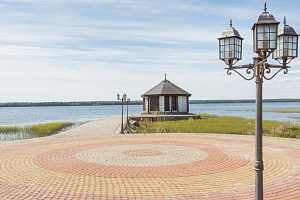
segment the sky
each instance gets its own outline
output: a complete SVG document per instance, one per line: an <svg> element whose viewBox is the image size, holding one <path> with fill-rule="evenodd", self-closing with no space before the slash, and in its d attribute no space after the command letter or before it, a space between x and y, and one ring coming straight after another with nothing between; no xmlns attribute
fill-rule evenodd
<svg viewBox="0 0 300 200"><path fill-rule="evenodd" d="M141 95L162 81L167 73L167 79L192 94L191 99L207 100L232 99L255 99L255 80L247 81L235 74L227 75L225 68L225 63L218 59L218 38L229 25L230 18L234 27L243 38L243 59L237 65L252 63L253 53L251 28L263 11L265 1L257 0L146 0L0 0L0 102L38 102L61 101L88 101L115 100L118 93L125 93L133 100L142 100ZM263 82L263 98L267 99L282 98L300 98L300 59L296 58L290 64L289 74L279 73L273 80ZM268 10L282 26L285 15L288 23L300 34L300 1L294 0L268 0L267 5ZM276 64L270 57L267 63Z"/></svg>

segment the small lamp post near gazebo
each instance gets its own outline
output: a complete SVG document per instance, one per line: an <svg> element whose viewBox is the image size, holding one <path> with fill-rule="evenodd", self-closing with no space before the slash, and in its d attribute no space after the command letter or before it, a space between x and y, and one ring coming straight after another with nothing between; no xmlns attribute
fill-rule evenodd
<svg viewBox="0 0 300 200"><path fill-rule="evenodd" d="M130 98L127 98L126 103L127 101L127 126L129 122L128 115L128 105L130 101Z"/></svg>
<svg viewBox="0 0 300 200"><path fill-rule="evenodd" d="M121 95L117 94L117 99L121 101L122 101L122 107L121 122L121 134L124 134L123 121L123 101L126 101L127 95L126 96L125 92L120 100L120 96Z"/></svg>
<svg viewBox="0 0 300 200"><path fill-rule="evenodd" d="M264 171L262 148L262 86L263 80L272 80L279 72L283 70L284 74L287 74L289 66L287 66L293 59L297 57L298 49L298 35L292 27L286 25L286 20L284 17L284 24L278 29L279 22L276 21L273 15L267 12L266 4L265 2L264 11L259 17L257 23L254 24L252 28L253 32L253 51L259 55L253 58L253 64L237 66L232 66L242 58L242 42L243 38L239 35L238 31L233 28L231 20L230 21L230 27L224 31L222 35L219 39L219 58L228 65L227 74L230 75L234 71L246 80L251 80L256 77L256 110L255 133L255 165L254 163L255 171L255 200L263 200L263 169ZM273 53L273 59L277 60L281 64L279 65L267 64L267 58ZM237 71L244 68L250 77L248 78ZM271 73L271 69L279 70L275 74L268 78L266 75Z"/></svg>

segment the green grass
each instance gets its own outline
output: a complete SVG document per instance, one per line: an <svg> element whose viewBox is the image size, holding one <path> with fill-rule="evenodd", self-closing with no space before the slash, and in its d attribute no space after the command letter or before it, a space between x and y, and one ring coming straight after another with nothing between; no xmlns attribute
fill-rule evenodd
<svg viewBox="0 0 300 200"><path fill-rule="evenodd" d="M148 122L140 122L140 126L136 128L139 133L221 133L230 134L255 135L255 119L248 119L240 117L220 117L212 115L206 114L200 114L201 117L205 116L205 119L191 120L168 121ZM279 137L296 138L300 138L300 124L293 123L269 120L263 120L263 125L264 135L271 136Z"/></svg>
<svg viewBox="0 0 300 200"><path fill-rule="evenodd" d="M71 122L52 122L54 123L35 124L31 125L19 126L0 126L0 133L4 133L7 134L12 133L25 132L29 134L35 135L37 137L49 136L50 135L55 134L59 132L68 127L72 126L74 124Z"/></svg>

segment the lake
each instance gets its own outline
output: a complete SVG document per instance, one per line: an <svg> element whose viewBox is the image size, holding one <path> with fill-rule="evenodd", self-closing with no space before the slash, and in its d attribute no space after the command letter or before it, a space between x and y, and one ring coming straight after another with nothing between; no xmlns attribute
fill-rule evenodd
<svg viewBox="0 0 300 200"><path fill-rule="evenodd" d="M74 122L84 122L98 119L102 117L113 115L121 115L121 105L107 105L105 106L62 106L40 107L0 107L0 125L23 125L41 123L69 121ZM208 103L204 104L190 104L190 113L207 113L222 116L239 116L247 118L255 118L255 103ZM263 115L263 119L277 120L299 122L300 113L286 113L264 112ZM300 102L266 102L262 104L264 110L287 109L300 110ZM129 105L129 114L137 114L142 112L142 105ZM126 106L124 106L124 114L126 114Z"/></svg>

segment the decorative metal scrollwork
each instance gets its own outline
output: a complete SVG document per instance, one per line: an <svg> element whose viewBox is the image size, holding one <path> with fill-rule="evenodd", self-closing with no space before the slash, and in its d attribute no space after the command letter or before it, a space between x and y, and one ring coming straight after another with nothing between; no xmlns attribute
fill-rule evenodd
<svg viewBox="0 0 300 200"><path fill-rule="evenodd" d="M230 71L233 71L237 73L239 75L246 80L252 80L255 76L255 72L253 68L249 65L249 67L236 67L226 68L228 69L227 72L228 75L230 75L233 73ZM248 78L246 77L236 70L237 69L243 69L243 68L247 68L246 69L246 73L249 74L253 73L252 77Z"/></svg>
<svg viewBox="0 0 300 200"><path fill-rule="evenodd" d="M283 73L286 74L288 73L288 69L289 67L285 65L278 65L268 64L265 59L258 62L256 68L253 64L238 66L230 66L229 68L225 68L227 69L227 74L230 75L233 73L231 71L237 72L236 73L246 80L252 80L256 75L259 81L263 81L263 79L270 80L274 78L280 71L284 70ZM246 69L246 73L249 74L254 74L249 78L248 78L243 75L240 72L236 71L240 69ZM265 75L271 73L271 69L279 69L275 74L270 77L266 77Z"/></svg>
<svg viewBox="0 0 300 200"><path fill-rule="evenodd" d="M288 74L288 69L286 68L280 68L274 75L269 78L267 78L264 74L264 78L267 80L270 80L274 78L280 71L285 70L283 72L284 74ZM267 72L269 74L271 71L269 68Z"/></svg>

